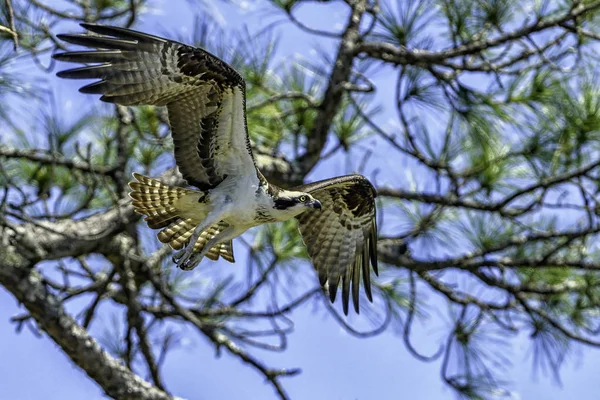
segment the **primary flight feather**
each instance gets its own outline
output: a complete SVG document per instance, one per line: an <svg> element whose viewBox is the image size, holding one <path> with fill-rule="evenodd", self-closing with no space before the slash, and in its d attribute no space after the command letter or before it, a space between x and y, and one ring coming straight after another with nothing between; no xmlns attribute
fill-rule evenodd
<svg viewBox="0 0 600 400"><path fill-rule="evenodd" d="M247 130L245 99L245 81L232 67L205 50L162 38L123 28L90 24L80 25L94 34L71 34L57 35L64 41L95 50L63 52L52 56L58 60L92 65L58 72L58 76L65 78L100 80L81 88L80 92L101 95L101 100L122 105L154 105L167 107L177 165L187 183L199 190L172 187L140 174L134 174L135 181L129 183L134 210L143 215L150 229L160 229L157 239L177 250L173 257L179 268L190 270L196 267L205 256L215 261L220 257L234 263L232 240L253 226L297 218L301 234L318 274L321 286L329 288L330 301L334 302L341 281L343 311L347 314L351 292L355 310L359 313L359 284L362 277L367 297L371 302L370 265L377 274L375 204L376 191L369 181L361 175L349 175L321 181L286 190L269 183L256 166Z"/></svg>

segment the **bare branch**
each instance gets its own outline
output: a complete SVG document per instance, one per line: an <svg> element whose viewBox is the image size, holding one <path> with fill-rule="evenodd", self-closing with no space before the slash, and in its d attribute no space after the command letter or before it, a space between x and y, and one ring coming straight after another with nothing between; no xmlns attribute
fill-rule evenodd
<svg viewBox="0 0 600 400"><path fill-rule="evenodd" d="M66 354L98 384L109 397L125 400L172 400L173 397L144 381L103 350L97 343L64 309L60 300L50 293L45 286L43 277L33 268L30 262L18 254L14 247L4 248L0 258L0 283L10 291L29 312L39 325L61 348Z"/></svg>

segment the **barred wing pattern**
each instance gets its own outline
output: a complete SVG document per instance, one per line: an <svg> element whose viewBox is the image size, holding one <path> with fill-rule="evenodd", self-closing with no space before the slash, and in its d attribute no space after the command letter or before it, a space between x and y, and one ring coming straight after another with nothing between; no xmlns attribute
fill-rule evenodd
<svg viewBox="0 0 600 400"><path fill-rule="evenodd" d="M174 250L181 250L189 240L193 233L194 228L197 226L198 222L191 219L181 219L176 223L172 224L158 233L158 239L163 243L169 243ZM233 251L232 240L218 244L210 249L206 256L215 262L220 256L231 263L235 262ZM229 226L226 222L221 221L211 226L202 233L194 246L194 252L201 252L207 242Z"/></svg>
<svg viewBox="0 0 600 400"><path fill-rule="evenodd" d="M58 72L59 77L78 79L101 79L80 89L81 93L102 94L101 100L122 105L154 105L167 107L175 149L175 159L180 171L189 184L205 191L214 188L228 176L246 175L255 171L256 178L262 180L262 176L256 168L247 131L245 108L245 83L242 77L231 67L207 51L170 40L119 27L102 26L84 23L80 25L97 35L79 34L57 35L61 40L97 50L63 52L53 56L56 60L94 65Z"/></svg>
<svg viewBox="0 0 600 400"><path fill-rule="evenodd" d="M319 277L320 284L324 287L327 282L331 301L335 301L337 290L340 280L342 281L342 302L344 312L347 316L351 286L354 309L359 313L359 289L361 273L367 298L372 301L370 274L370 263L377 275L377 255L376 251L377 235L375 201L376 191L369 181L361 175L350 175L316 182L294 188L294 190L308 192L322 203L322 211L308 210L297 216L302 237Z"/></svg>
<svg viewBox="0 0 600 400"><path fill-rule="evenodd" d="M201 220L181 217L179 211L176 206L176 202L187 195L199 196L200 193L189 189L168 186L155 179L150 178L133 172L134 182L129 182L130 191L129 196L133 199L132 204L136 213L146 216L145 221L151 229L162 229L157 236L162 243L166 243L176 250L182 249L192 235L194 229ZM233 251L232 240L213 246L208 252L207 257L212 260L217 260L220 256L231 263L235 261ZM195 252L200 252L208 241L227 227L227 223L220 221L203 232L194 246Z"/></svg>

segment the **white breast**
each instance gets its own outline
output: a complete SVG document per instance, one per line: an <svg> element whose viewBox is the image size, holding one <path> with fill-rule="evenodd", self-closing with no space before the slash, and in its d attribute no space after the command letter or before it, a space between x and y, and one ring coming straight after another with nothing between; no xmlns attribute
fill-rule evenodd
<svg viewBox="0 0 600 400"><path fill-rule="evenodd" d="M239 225L256 226L255 220L257 209L261 206L265 207L266 201L270 201L262 190L259 190L259 182L255 173L235 178L228 178L224 181L215 189L211 192L211 199L216 206L223 205L228 210L223 220L231 225ZM252 172L256 171L253 168Z"/></svg>

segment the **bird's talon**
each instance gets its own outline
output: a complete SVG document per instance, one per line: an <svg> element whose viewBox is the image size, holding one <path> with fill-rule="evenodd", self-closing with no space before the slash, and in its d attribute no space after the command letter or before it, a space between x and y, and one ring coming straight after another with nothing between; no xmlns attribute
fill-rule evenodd
<svg viewBox="0 0 600 400"><path fill-rule="evenodd" d="M172 257L172 260L179 268L184 270L191 269L186 267L189 263L189 261L193 255L193 251L194 245L188 246L174 253Z"/></svg>
<svg viewBox="0 0 600 400"><path fill-rule="evenodd" d="M194 253L183 262L181 262L177 264L180 269L185 270L192 270L199 264L203 257L200 253Z"/></svg>

